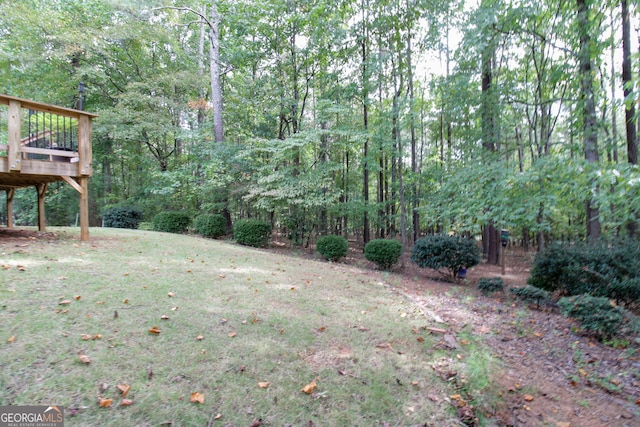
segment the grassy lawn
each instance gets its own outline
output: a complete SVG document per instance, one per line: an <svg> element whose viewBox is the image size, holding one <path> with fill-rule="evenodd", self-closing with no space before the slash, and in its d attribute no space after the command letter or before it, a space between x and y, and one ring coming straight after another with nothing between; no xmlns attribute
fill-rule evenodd
<svg viewBox="0 0 640 427"><path fill-rule="evenodd" d="M423 327L436 326L407 300L384 284L380 273L327 262L303 260L214 240L144 231L92 229L90 244L77 241L77 230L53 229L59 238L5 242L0 248L0 405L56 404L66 407L66 425L177 426L248 426L257 419L265 425L330 426L406 425L427 423L439 426L460 425L449 396L460 391L438 374L443 365L459 371L457 353L433 348L439 336L430 335ZM126 397L131 405L121 406L123 385L131 387ZM203 403L190 402L192 393L201 393ZM99 398L114 400L110 407L100 407ZM318 386L309 394L300 390L313 382ZM90 357L90 363L84 363L80 355ZM156 326L160 334L148 332Z"/></svg>

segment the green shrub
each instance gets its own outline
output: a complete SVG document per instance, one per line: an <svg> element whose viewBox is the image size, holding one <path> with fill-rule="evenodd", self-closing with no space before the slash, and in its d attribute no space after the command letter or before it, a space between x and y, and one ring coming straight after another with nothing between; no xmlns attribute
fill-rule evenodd
<svg viewBox="0 0 640 427"><path fill-rule="evenodd" d="M498 277L492 278L480 278L477 283L477 289L481 291L484 295L489 295L495 292L502 292L504 288L504 283L502 278Z"/></svg>
<svg viewBox="0 0 640 427"><path fill-rule="evenodd" d="M336 261L341 258L346 256L348 252L348 242L344 237L336 235L328 235L319 237L316 243L316 251L322 255L326 259L332 261Z"/></svg>
<svg viewBox="0 0 640 427"><path fill-rule="evenodd" d="M527 303L536 305L541 306L543 302L550 300L551 296L551 292L532 286L528 285L523 287L515 288L511 288L510 291L516 298Z"/></svg>
<svg viewBox="0 0 640 427"><path fill-rule="evenodd" d="M396 240L382 239L376 239L367 243L364 250L365 259L376 263L382 270L389 270L399 259L402 253L402 244Z"/></svg>
<svg viewBox="0 0 640 427"><path fill-rule="evenodd" d="M242 219L235 222L234 227L234 238L238 244L255 247L266 247L269 243L271 232L271 225L267 222L256 219Z"/></svg>
<svg viewBox="0 0 640 427"><path fill-rule="evenodd" d="M221 214L202 214L195 218L194 223L194 228L197 233L205 237L216 238L222 236L226 233L226 220Z"/></svg>
<svg viewBox="0 0 640 427"><path fill-rule="evenodd" d="M533 286L553 292L558 291L562 294L571 296L588 293L593 295L611 297L607 292L614 289L611 284L625 281L637 277L640 270L640 243L632 240L624 240L609 244L604 243L596 244L583 244L567 245L553 244L537 255L531 273L528 283Z"/></svg>
<svg viewBox="0 0 640 427"><path fill-rule="evenodd" d="M601 339L607 339L617 334L623 320L623 316L621 310L611 305L609 299L601 297L595 297L588 295L577 295L579 296L561 298L558 303L561 311L566 317L573 318L579 321L583 330Z"/></svg>
<svg viewBox="0 0 640 427"><path fill-rule="evenodd" d="M182 233L186 231L191 224L191 220L190 216L182 212L172 212L162 212L156 215L153 219L153 230L157 231L173 233Z"/></svg>
<svg viewBox="0 0 640 427"><path fill-rule="evenodd" d="M143 217L142 211L136 207L128 206L116 206L106 210L103 214L103 226L106 227L114 228L137 229Z"/></svg>
<svg viewBox="0 0 640 427"><path fill-rule="evenodd" d="M640 278L633 278L612 283L601 296L607 297L615 300L617 304L623 304L628 307L633 306L637 306L640 301Z"/></svg>
<svg viewBox="0 0 640 427"><path fill-rule="evenodd" d="M455 278L459 270L463 268L468 268L477 265L480 261L480 252L473 239L451 236L435 235L425 237L417 240L413 248L411 258L414 263L423 268L430 268L438 270L441 268L448 268L452 278Z"/></svg>

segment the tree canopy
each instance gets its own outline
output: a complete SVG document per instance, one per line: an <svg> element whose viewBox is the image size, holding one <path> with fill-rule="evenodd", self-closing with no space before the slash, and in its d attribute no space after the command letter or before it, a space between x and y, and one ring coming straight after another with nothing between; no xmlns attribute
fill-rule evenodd
<svg viewBox="0 0 640 427"><path fill-rule="evenodd" d="M320 235L341 234L366 242L372 237L402 236L406 244L425 234L443 233L483 236L486 252L496 245L496 230L507 228L527 246L534 240L542 248L547 240L600 238L634 235L640 208L640 174L637 161L639 55L630 42L639 38L628 17L638 13L638 1L522 1L482 0L473 5L459 0L300 0L129 1L121 0L7 0L0 4L0 93L77 108L79 82L85 83L84 108L100 115L94 122L94 176L90 186L94 222L113 205L137 206L148 221L158 212L181 210L190 214L221 213L230 221L251 217L261 218L298 244ZM72 223L74 203L65 201L74 194L61 185L50 190L49 222ZM33 209L26 202L15 207L18 223L33 221Z"/></svg>

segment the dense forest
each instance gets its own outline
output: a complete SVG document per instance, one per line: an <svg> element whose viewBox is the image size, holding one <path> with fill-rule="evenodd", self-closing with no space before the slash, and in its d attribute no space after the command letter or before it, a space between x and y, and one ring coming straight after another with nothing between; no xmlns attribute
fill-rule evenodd
<svg viewBox="0 0 640 427"><path fill-rule="evenodd" d="M94 176L90 183L92 223L98 226L104 209L127 205L141 209L147 222L159 212L222 213L230 222L249 217L264 219L295 244L307 244L322 234L342 234L363 243L377 237L395 237L408 246L420 235L446 232L482 237L490 262L495 262L500 229L510 229L512 237L528 248L541 247L553 240L594 240L636 236L640 205L640 171L637 165L640 17L638 0L546 0L230 0L138 1L116 0L5 0L0 5L0 93L98 113L93 132ZM46 215L50 225L70 225L76 220L77 196L74 189L64 183L49 186ZM16 194L16 224L33 224L38 213L30 190Z"/></svg>

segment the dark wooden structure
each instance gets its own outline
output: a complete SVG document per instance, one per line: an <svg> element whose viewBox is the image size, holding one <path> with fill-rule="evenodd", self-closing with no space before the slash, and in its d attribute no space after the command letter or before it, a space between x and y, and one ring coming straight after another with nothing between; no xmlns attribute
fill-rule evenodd
<svg viewBox="0 0 640 427"><path fill-rule="evenodd" d="M88 181L92 174L92 152L91 139L92 121L97 115L83 111L50 105L0 94L0 139L0 190L5 190L7 197L7 227L13 229L13 200L16 189L33 186L37 189L38 199L38 224L40 232L46 229L45 208L45 194L50 183L64 181L80 193L80 206L79 211L82 241L89 241Z"/></svg>

